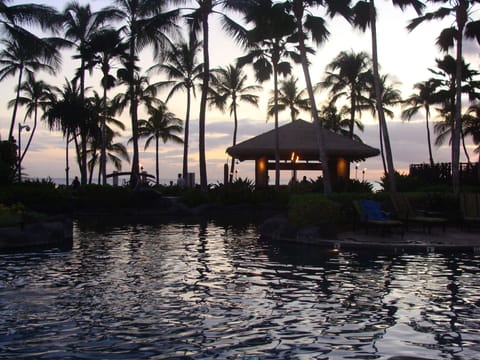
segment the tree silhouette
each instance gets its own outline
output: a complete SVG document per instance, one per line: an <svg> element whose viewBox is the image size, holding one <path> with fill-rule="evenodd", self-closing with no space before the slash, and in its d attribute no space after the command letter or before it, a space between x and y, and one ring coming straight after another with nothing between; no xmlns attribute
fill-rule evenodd
<svg viewBox="0 0 480 360"><path fill-rule="evenodd" d="M451 26L442 30L437 40L437 44L442 51L447 51L456 45L456 65L455 110L453 119L451 155L452 161L452 186L454 195L458 197L460 192L460 142L462 134L462 87L463 47L463 37L474 38L480 43L480 20L471 20L471 15L476 9L473 7L479 2L476 0L438 0L434 2L440 7L437 9L418 17L410 22L407 29L412 30L425 21L438 20L442 20L448 17L453 17L454 22Z"/></svg>
<svg viewBox="0 0 480 360"><path fill-rule="evenodd" d="M375 96L376 100L378 121L381 128L380 135L381 137L380 142L385 145L386 164L385 168L390 191L395 193L397 189L396 184L395 172L389 134L384 112L381 104L383 96L382 91L381 77L379 71L376 19L377 17L375 4L374 0L358 1L353 8L354 15L353 20L354 25L364 31L369 27L371 32L372 59ZM410 6L414 8L417 14L421 14L425 5L421 1L415 0L391 0L393 4L403 10Z"/></svg>
<svg viewBox="0 0 480 360"><path fill-rule="evenodd" d="M247 80L247 76L243 71L241 67L238 65L230 65L222 69L222 67L212 70L212 77L209 101L223 112L229 101L229 106L230 113L234 119L233 146L236 145L238 126L238 119L237 110L240 102L245 102L258 107L259 96L250 93L261 89L261 87L256 85L246 85ZM233 177L235 165L235 157L231 161L229 182L233 182Z"/></svg>
<svg viewBox="0 0 480 360"><path fill-rule="evenodd" d="M154 107L149 105L148 110L149 119L143 120L139 120L139 134L140 138L146 138L145 146L145 150L147 149L152 141L155 141L156 167L156 184L159 185L159 142L160 138L165 144L168 141L172 141L180 144L184 141L176 134L180 134L183 131L182 120L176 117L173 113L169 112L165 104L161 103L160 105Z"/></svg>
<svg viewBox="0 0 480 360"><path fill-rule="evenodd" d="M202 43L196 40L194 36L190 36L189 41L184 41L174 44L171 49L167 50L160 62L149 68L167 74L168 80L156 83L160 89L164 87L171 87L166 100L167 103L176 92L185 90L187 96L184 133L183 166L182 169L183 178L187 179L188 169L189 133L190 123L191 101L192 94L195 98L195 83L199 80L203 78L203 65L197 61L197 57L198 53L201 49Z"/></svg>
<svg viewBox="0 0 480 360"><path fill-rule="evenodd" d="M270 97L268 105L268 116L274 116L276 112L288 110L290 114L290 118L292 122L296 120L302 109L306 111L310 110L308 98L304 98L305 94L304 90L300 91L297 86L298 79L292 76L280 82L280 86L278 93L277 106L275 106L275 97Z"/></svg>
<svg viewBox="0 0 480 360"><path fill-rule="evenodd" d="M135 186L138 178L139 172L138 125L138 101L135 88L138 77L136 74L137 71L138 53L148 45L153 45L155 53L159 54L170 42L167 36L177 30L177 22L179 13L179 9L166 10L167 2L155 0L114 0L117 9L123 24L120 30L128 41L129 48L127 57L124 64L125 68L123 72L123 80L126 81L129 87L128 93L130 97L129 101L132 131L133 154L132 158L130 182L131 186Z"/></svg>
<svg viewBox="0 0 480 360"><path fill-rule="evenodd" d="M434 162L432 151L430 128L429 122L431 117L430 106L439 102L440 100L436 92L441 84L441 81L437 79L432 78L426 81L417 83L413 87L418 91L410 95L404 102L404 109L402 113L402 118L408 120L409 120L423 108L425 113L425 118L427 137L427 141L430 165L433 166Z"/></svg>

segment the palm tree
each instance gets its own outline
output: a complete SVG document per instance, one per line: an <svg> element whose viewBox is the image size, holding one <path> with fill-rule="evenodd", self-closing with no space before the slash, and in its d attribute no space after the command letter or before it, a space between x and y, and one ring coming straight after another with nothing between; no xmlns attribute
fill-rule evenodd
<svg viewBox="0 0 480 360"><path fill-rule="evenodd" d="M129 49L127 58L125 62L125 69L124 78L127 82L129 87L128 93L130 97L130 111L132 130L132 136L133 152L130 183L135 187L139 173L138 124L138 103L135 88L137 65L139 52L149 45L153 45L156 54L159 54L170 41L167 35L177 30L176 22L179 14L179 9L175 9L170 11L163 11L167 4L167 1L149 0L114 0L121 19L124 23L121 30L128 42Z"/></svg>
<svg viewBox="0 0 480 360"><path fill-rule="evenodd" d="M353 9L354 16L353 21L354 25L364 31L370 26L371 34L372 57L374 84L379 125L382 130L380 135L384 138L379 141L385 144L385 149L387 165L386 167L387 171L386 174L388 179L390 192L396 193L396 186L395 171L388 129L384 112L381 105L383 96L382 91L381 79L379 71L379 65L377 39L376 18L376 9L374 0L358 0ZM393 4L403 10L410 6L413 7L417 14L421 14L425 6L420 0L391 0Z"/></svg>
<svg viewBox="0 0 480 360"><path fill-rule="evenodd" d="M298 63L300 59L297 53L293 48L291 36L295 29L294 18L286 13L286 8L284 4L274 3L270 1L263 1L265 2L255 3L245 8L245 20L247 24L251 23L255 26L250 30L237 29L236 37L249 52L238 59L238 63L241 67L246 64L252 64L257 81L261 83L268 80L273 76L273 91L274 97L273 102L274 108L278 110L278 76L281 75L285 76L291 73L292 66L287 60L292 59ZM278 111L274 112L275 132L275 185L277 188L280 184L279 134L277 130L279 126Z"/></svg>
<svg viewBox="0 0 480 360"><path fill-rule="evenodd" d="M447 51L456 45L456 78L455 109L453 121L452 146L452 186L454 195L458 196L460 192L460 175L459 171L460 161L460 142L462 130L462 89L461 85L462 79L463 55L463 37L474 38L480 43L480 20L470 20L474 5L479 2L475 0L439 0L434 2L440 5L438 9L418 17L410 22L408 29L412 30L425 21L436 20L442 20L450 16L455 20L451 27L442 30L437 40L437 44L442 51Z"/></svg>
<svg viewBox="0 0 480 360"><path fill-rule="evenodd" d="M434 167L434 162L432 152L430 129L429 121L430 119L430 106L439 102L438 94L436 94L437 90L441 84L441 81L437 79L432 78L426 81L417 83L413 86L417 91L404 101L404 106L408 106L402 111L402 118L408 120L409 120L423 108L425 113L425 117L429 158L430 165Z"/></svg>
<svg viewBox="0 0 480 360"><path fill-rule="evenodd" d="M393 118L395 114L391 107L399 105L403 102L400 91L396 87L398 83L389 84L388 75L381 75L380 77L381 103L377 104L375 80L370 86L370 97L369 95L370 103L364 107L370 110L373 115L377 115L378 109L381 109L382 113L389 118ZM379 131L380 147L383 166L386 175L388 172L388 153L386 143L386 136L384 136L385 127L383 127L379 120ZM390 181L388 185L391 185Z"/></svg>
<svg viewBox="0 0 480 360"><path fill-rule="evenodd" d="M67 4L63 13L64 19L65 37L73 42L76 46L77 54L73 57L80 60L80 65L77 71L77 76L80 80L79 86L81 99L85 100L85 73L87 69L87 63L91 62L91 58L94 54L89 50L89 43L96 32L102 30L106 22L113 19L118 15L116 9L109 8L96 12L92 12L89 4L81 5L75 0ZM81 166L81 183L84 184L87 182L87 155L86 142L82 142L83 147L82 151Z"/></svg>
<svg viewBox="0 0 480 360"><path fill-rule="evenodd" d="M73 140L75 144L76 156L80 171L82 171L83 164L82 161L83 156L82 151L88 147L82 143L87 143L90 135L95 127L95 120L97 116L92 113L91 109L81 96L80 88L75 81L67 81L62 89L54 88L53 89L55 95L51 97L50 102L44 116L51 131L52 130L61 130L66 140L66 177L68 183L68 173L69 169L68 160L68 144Z"/></svg>
<svg viewBox="0 0 480 360"><path fill-rule="evenodd" d="M225 68L220 68L212 70L212 74L211 95L209 99L211 103L224 112L228 102L230 102L229 107L230 113L234 119L233 146L236 145L238 122L237 110L240 102L245 102L258 107L259 96L250 93L262 89L257 85L246 85L247 80L247 76L243 71L241 67L238 65L230 65ZM233 181L234 168L235 164L235 160L232 156L229 183Z"/></svg>
<svg viewBox="0 0 480 360"><path fill-rule="evenodd" d="M18 105L18 99L20 96L20 87L23 81L25 75L30 76L39 71L45 71L53 75L60 64L61 60L59 50L64 43L63 41L57 38L43 38L25 37L24 36L0 41L4 47L0 53L0 81L10 76L15 76L18 72L18 77L16 91L16 99L14 104L9 133L9 139L13 138L13 132L15 124Z"/></svg>
<svg viewBox="0 0 480 360"><path fill-rule="evenodd" d="M455 131L454 126L455 123L454 118L455 116L457 79L456 74L456 59L447 54L443 59L436 59L437 69L428 69L435 75L435 79L439 84L435 97L437 98L437 102L441 104L440 114L445 120L436 124L435 129L437 136L435 143L437 145L441 145L447 136L450 136L450 143L453 144L453 135ZM478 92L479 82L475 78L479 75L478 71L470 69L469 65L462 61L461 91L469 96L470 101L478 100L479 96ZM463 130L463 124L460 133L460 137L467 159L469 158L464 141Z"/></svg>
<svg viewBox="0 0 480 360"><path fill-rule="evenodd" d="M167 103L176 92L185 90L187 97L184 131L183 169L182 170L183 178L186 179L188 172L188 156L189 138L190 118L191 98L192 94L195 98L195 83L203 77L203 64L197 62L197 57L198 53L201 49L202 43L196 40L192 35L188 41L183 41L176 44L164 54L164 60L151 67L152 70L156 70L165 73L167 76L168 80L157 83L160 88L167 86L172 86L166 98Z"/></svg>
<svg viewBox="0 0 480 360"><path fill-rule="evenodd" d="M286 0L291 6L291 10L295 18L298 46L300 54L303 73L310 102L310 107L313 120L318 126L319 157L323 165L322 169L323 175L323 185L325 194L330 194L332 190L328 160L324 146L323 134L318 116L313 88L309 70L308 49L306 45L306 40L310 37L318 45L324 42L327 38L329 33L326 27L324 18L314 15L309 9L310 7L323 6L328 14L332 17L338 14L349 20L350 15L349 0L337 0L333 1L313 0Z"/></svg>
<svg viewBox="0 0 480 360"><path fill-rule="evenodd" d="M181 133L183 129L182 124L182 120L176 117L173 113L169 112L165 104L163 103L157 106L148 106L148 112L149 118L146 120L139 120L139 134L140 138L146 138L145 146L145 150L149 147L150 143L155 139L156 163L156 184L159 185L159 142L160 138L165 144L168 141L172 141L180 144L184 142L177 134Z"/></svg>
<svg viewBox="0 0 480 360"><path fill-rule="evenodd" d="M161 101L157 98L158 86L155 84L150 84L149 78L147 76L143 76L135 72L133 82L128 79L129 73L128 69L122 68L117 71L118 78L121 83L125 84L129 87L125 93L121 92L116 95L112 100L112 104L115 110L120 113L129 105L130 105L133 98L138 109L138 104L142 104L147 108L161 105ZM133 90L133 95L129 92ZM132 141L134 141L132 136ZM133 87L130 85L133 84Z"/></svg>
<svg viewBox="0 0 480 360"><path fill-rule="evenodd" d="M232 10L241 11L248 1L228 0L195 0L196 8L190 10L186 17L190 27L191 34L195 35L202 33L203 55L203 77L202 81L199 118L199 150L200 184L202 191L206 191L208 186L205 149L205 128L206 120L207 100L209 92L210 68L210 59L209 44L210 40L209 29L209 21L210 15L215 14L220 15L223 25L231 31L231 27L236 28L238 25L226 15L222 13L220 7L223 10ZM182 4L186 2L183 0L170 0L171 3Z"/></svg>
<svg viewBox="0 0 480 360"><path fill-rule="evenodd" d="M38 112L40 107L44 111L51 97L52 88L47 83L42 80L36 80L33 74L28 79L21 84L20 89L21 96L9 102L9 107L14 106L17 102L19 106L26 106L25 119L33 117L33 124L31 127L30 135L24 150L23 150L21 158L19 159L19 163L22 162L29 148L37 127L38 119Z"/></svg>
<svg viewBox="0 0 480 360"><path fill-rule="evenodd" d="M119 58L126 55L127 44L122 41L118 31L111 29L106 29L93 34L88 45L88 52L93 54L89 57L93 62L87 65L90 67L96 64L100 65L102 75L101 84L103 88L103 109L101 131L102 140L101 143L101 159L100 170L102 178L102 184L106 185L107 181L106 176L106 164L107 158L106 154L107 146L107 128L106 123L108 114L107 97L108 90L114 87L116 83L115 77L110 74L111 63L115 58Z"/></svg>
<svg viewBox="0 0 480 360"><path fill-rule="evenodd" d="M105 101L105 97L101 96L95 91L94 91L92 96L87 99L92 116L92 130L89 135L88 141L89 145L89 149L87 151L91 158L88 162L90 173L89 183L91 183L95 165L99 163L99 177L102 178L102 184L106 185L106 170L104 175L104 169L101 168L108 161L108 157L106 151L115 136L120 136L120 133L112 129L111 125L115 126L122 131L125 130L125 125L120 121L114 118L114 116L116 109ZM100 156L98 156L98 152L100 149ZM105 153L103 150L105 144ZM102 159L105 155L106 159ZM100 185L100 180L98 182Z"/></svg>
<svg viewBox="0 0 480 360"><path fill-rule="evenodd" d="M356 53L352 51L349 52L345 51L340 52L334 60L327 65L327 71L324 80L317 85L330 90L331 98L331 102L335 104L340 98L346 98L350 104L349 109L350 115L349 130L348 134L351 139L354 135L354 127L356 122L355 115L357 113L361 114L362 107L366 102L365 94L368 92L368 84L371 83L371 62L368 54L364 52Z"/></svg>
<svg viewBox="0 0 480 360"><path fill-rule="evenodd" d="M350 120L343 115L348 115L348 112L342 111L339 112L337 108L334 103L330 103L321 107L319 111L319 117L322 127L340 135L344 136L349 137L349 126ZM357 135L356 135L354 135L355 140L361 141Z"/></svg>
<svg viewBox="0 0 480 360"><path fill-rule="evenodd" d="M278 93L277 105L275 108L275 97L270 97L268 105L268 116L274 116L276 112L287 110L289 109L291 121L295 121L301 110L309 110L309 99L304 98L305 92L304 90L300 91L297 86L298 79L291 75L290 77L280 82L280 87Z"/></svg>

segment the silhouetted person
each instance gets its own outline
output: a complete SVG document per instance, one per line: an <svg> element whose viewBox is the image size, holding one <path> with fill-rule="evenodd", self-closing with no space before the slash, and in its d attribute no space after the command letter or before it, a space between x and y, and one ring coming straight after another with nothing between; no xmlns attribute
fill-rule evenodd
<svg viewBox="0 0 480 360"><path fill-rule="evenodd" d="M72 191L76 191L80 186L80 182L78 178L78 176L75 176L74 180L73 180L71 185L72 187Z"/></svg>
<svg viewBox="0 0 480 360"><path fill-rule="evenodd" d="M179 173L178 175L177 182L177 186L181 189L183 189L185 186L185 181L183 177L182 178L182 174Z"/></svg>

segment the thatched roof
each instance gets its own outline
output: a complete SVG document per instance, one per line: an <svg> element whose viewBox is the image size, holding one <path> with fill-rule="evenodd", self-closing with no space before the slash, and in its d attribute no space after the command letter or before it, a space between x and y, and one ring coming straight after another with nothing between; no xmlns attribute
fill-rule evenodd
<svg viewBox="0 0 480 360"><path fill-rule="evenodd" d="M281 160L290 160L293 151L298 154L301 160L310 161L319 160L319 131L322 131L325 144L325 150L328 158L333 158L343 157L347 160L353 161L362 160L366 158L379 155L379 150L370 146L324 129L319 130L318 126L313 123L302 120L296 120L278 128L279 134L279 147ZM275 130L271 130L255 137L228 148L227 153L241 161L246 160L253 160L265 156L270 160L275 159Z"/></svg>

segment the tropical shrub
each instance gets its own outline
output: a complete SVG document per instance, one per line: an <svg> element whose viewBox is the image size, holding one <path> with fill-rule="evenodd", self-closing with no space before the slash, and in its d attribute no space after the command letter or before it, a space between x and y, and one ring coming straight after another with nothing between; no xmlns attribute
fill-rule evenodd
<svg viewBox="0 0 480 360"><path fill-rule="evenodd" d="M19 203L8 206L0 203L0 227L4 227L15 226L22 222L23 215L25 210L23 205Z"/></svg>
<svg viewBox="0 0 480 360"><path fill-rule="evenodd" d="M317 193L308 193L310 194L293 195L290 200L288 208L288 217L292 225L299 227L310 225L314 225L337 224L340 219L340 205L321 194Z"/></svg>

